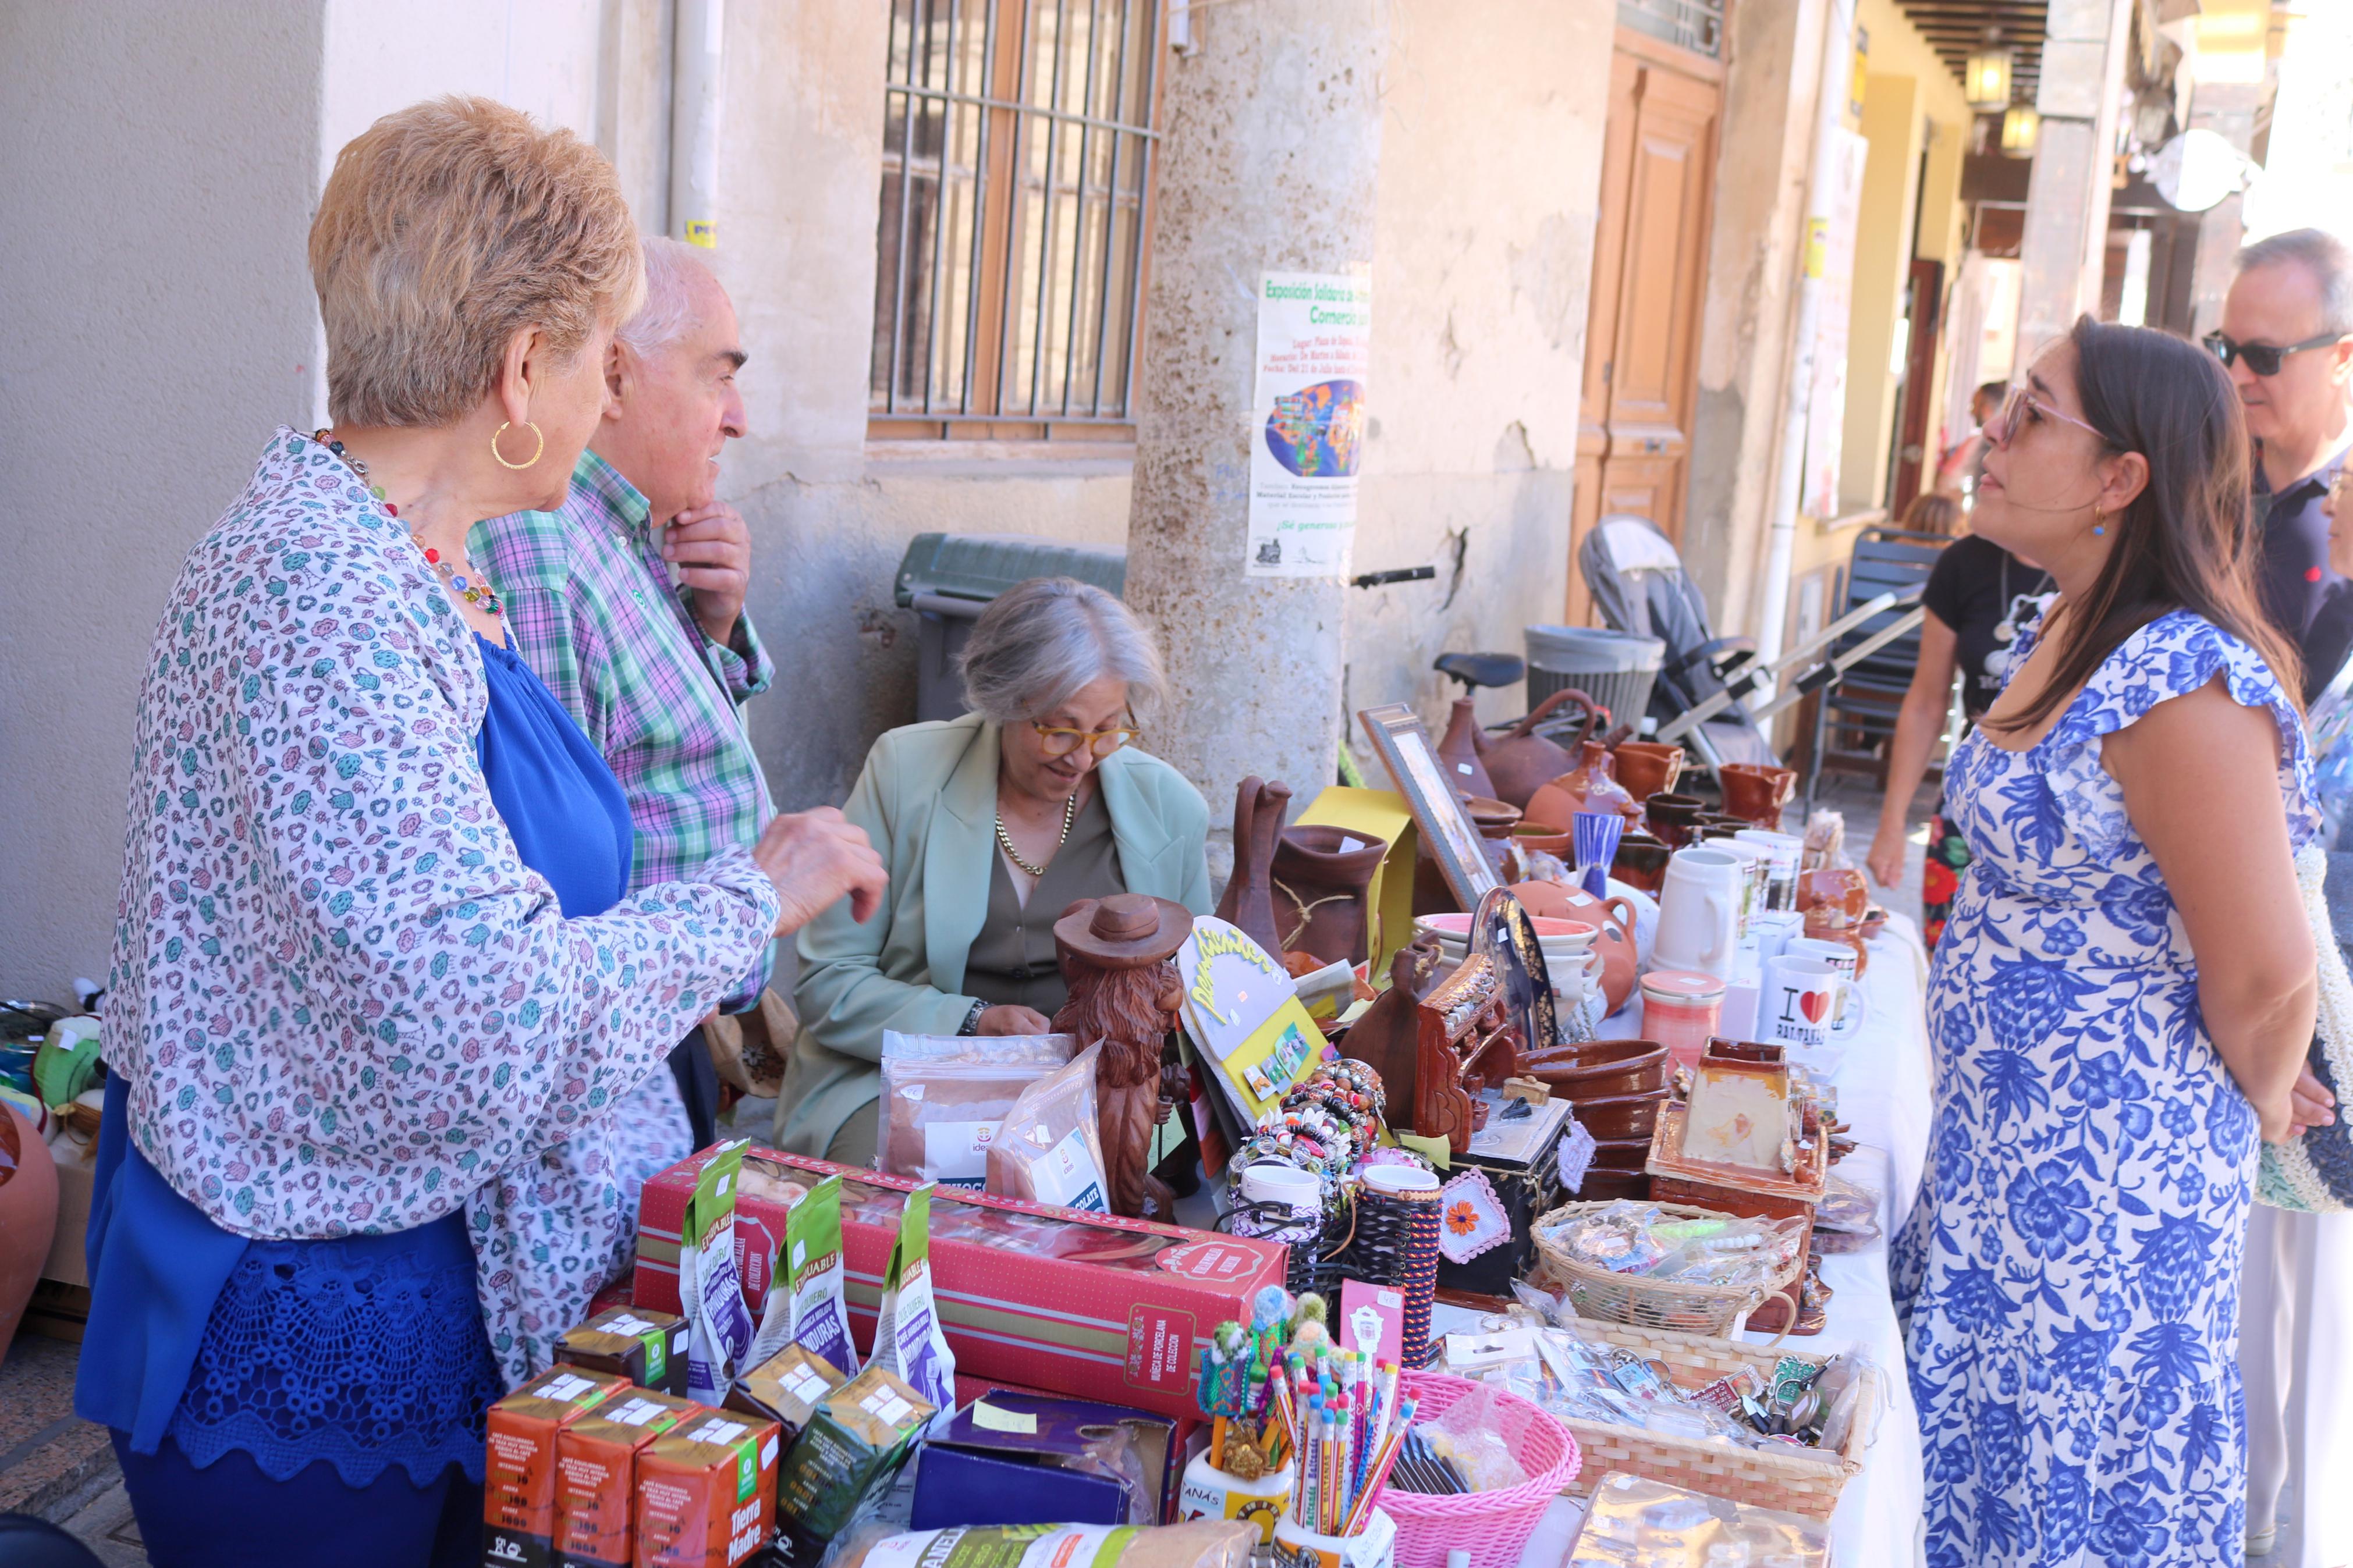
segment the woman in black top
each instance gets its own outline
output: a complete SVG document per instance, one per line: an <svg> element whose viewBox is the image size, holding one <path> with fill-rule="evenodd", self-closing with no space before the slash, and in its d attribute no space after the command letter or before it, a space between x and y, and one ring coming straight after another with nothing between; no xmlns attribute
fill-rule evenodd
<svg viewBox="0 0 2353 1568"><path fill-rule="evenodd" d="M1893 889L1903 876L1907 811L1943 728L1956 668L1962 674L1964 717L1972 724L1998 696L2016 629L2035 614L2039 599L2052 589L2046 574L1985 539L1971 535L1958 538L1941 553L1926 585L1919 658L1891 741L1885 800L1866 864L1879 885ZM1924 868L1921 924L1925 942L1933 950L1969 857L1964 840L1947 825L1941 803L1931 821Z"/></svg>

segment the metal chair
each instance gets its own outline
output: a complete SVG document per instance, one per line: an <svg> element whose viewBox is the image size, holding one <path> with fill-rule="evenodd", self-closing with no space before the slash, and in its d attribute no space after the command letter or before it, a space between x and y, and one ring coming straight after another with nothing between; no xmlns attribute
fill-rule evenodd
<svg viewBox="0 0 2353 1568"><path fill-rule="evenodd" d="M1888 750L1898 714L1918 661L1921 612L1887 609L1856 617L1855 612L1891 595L1917 597L1949 538L1891 527L1872 527L1858 534L1850 562L1840 569L1834 594L1842 609L1841 625L1852 623L1833 647L1841 654L1871 643L1871 648L1846 662L1838 679L1821 689L1815 711L1803 793L1810 810L1824 771L1865 772L1885 785Z"/></svg>

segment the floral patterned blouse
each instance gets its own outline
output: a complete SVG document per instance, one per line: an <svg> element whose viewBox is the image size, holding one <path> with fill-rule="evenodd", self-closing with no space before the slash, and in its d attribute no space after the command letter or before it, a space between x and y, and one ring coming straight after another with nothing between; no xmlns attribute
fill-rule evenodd
<svg viewBox="0 0 2353 1568"><path fill-rule="evenodd" d="M511 1381L539 1368L626 1248L634 1219L613 1196L613 1107L757 960L780 911L774 888L741 847L716 856L695 880L648 886L599 917L565 920L550 885L522 866L489 796L472 746L488 696L471 632L407 536L337 458L305 436L280 428L245 491L191 552L168 602L141 695L123 878L104 1017L106 1058L128 1081L132 1137L163 1177L226 1231L257 1239L396 1232L465 1209L491 1342Z"/></svg>

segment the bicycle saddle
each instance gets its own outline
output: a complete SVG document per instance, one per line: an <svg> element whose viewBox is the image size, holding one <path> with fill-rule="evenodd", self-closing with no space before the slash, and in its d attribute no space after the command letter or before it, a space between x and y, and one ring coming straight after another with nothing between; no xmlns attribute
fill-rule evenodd
<svg viewBox="0 0 2353 1568"><path fill-rule="evenodd" d="M1455 652L1441 655L1433 662L1433 669L1462 684L1466 692L1476 687L1504 687L1520 681L1525 675L1525 660L1519 657L1504 653Z"/></svg>

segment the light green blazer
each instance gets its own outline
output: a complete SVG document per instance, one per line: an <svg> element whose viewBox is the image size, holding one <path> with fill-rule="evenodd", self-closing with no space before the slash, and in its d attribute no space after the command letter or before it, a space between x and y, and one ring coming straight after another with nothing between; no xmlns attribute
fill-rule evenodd
<svg viewBox="0 0 2353 1568"><path fill-rule="evenodd" d="M1000 726L976 715L895 729L878 738L842 811L868 834L884 860L890 881L884 905L862 926L841 900L802 930L797 938L801 969L794 997L801 1027L780 1095L778 1143L788 1152L821 1157L844 1121L878 1095L881 1032L954 1035L976 1000L959 992L970 950L985 921L994 853ZM1127 890L1168 898L1202 915L1212 910L1205 852L1209 811L1198 791L1169 764L1130 746L1102 761L1097 771Z"/></svg>

